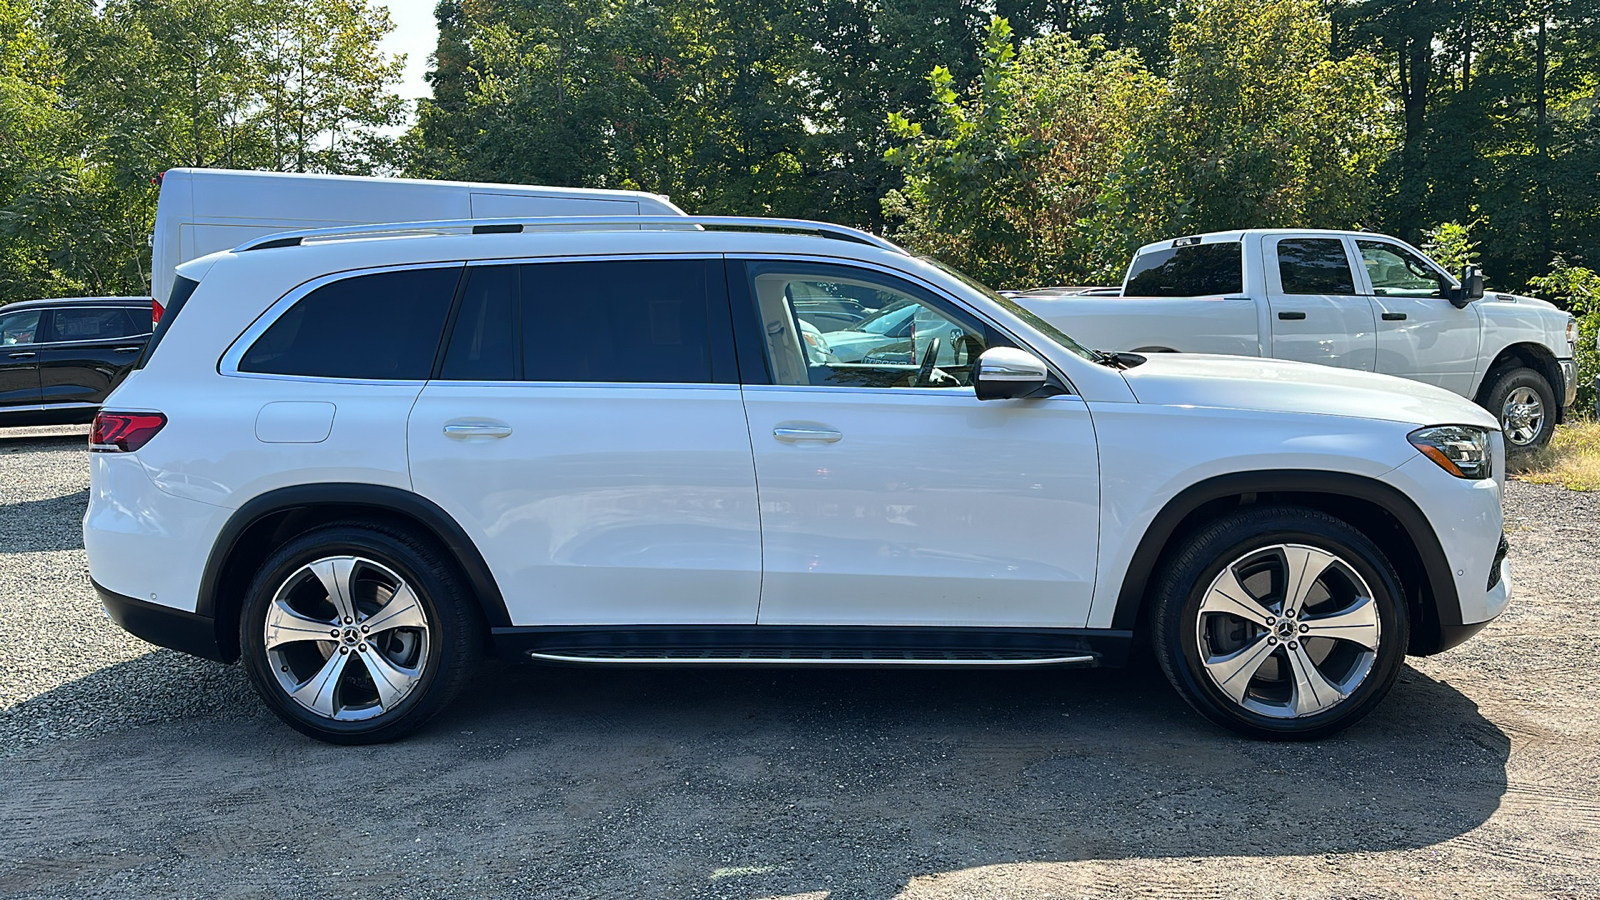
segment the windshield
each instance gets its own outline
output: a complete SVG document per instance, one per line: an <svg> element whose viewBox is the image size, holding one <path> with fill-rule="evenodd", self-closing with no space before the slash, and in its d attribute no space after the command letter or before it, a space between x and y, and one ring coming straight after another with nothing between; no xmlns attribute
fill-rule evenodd
<svg viewBox="0 0 1600 900"><path fill-rule="evenodd" d="M1089 361L1098 361L1098 355L1083 347L1055 326L1012 300L1003 296L962 272L933 258L925 256L921 259L963 282L1018 318L1062 348Z"/></svg>

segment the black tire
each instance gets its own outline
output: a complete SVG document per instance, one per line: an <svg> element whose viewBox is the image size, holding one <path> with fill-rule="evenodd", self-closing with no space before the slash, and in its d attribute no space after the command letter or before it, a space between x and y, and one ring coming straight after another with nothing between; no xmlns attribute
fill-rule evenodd
<svg viewBox="0 0 1600 900"><path fill-rule="evenodd" d="M1240 510L1208 523L1185 537L1167 559L1154 584L1151 637L1158 663L1181 696L1211 721L1251 737L1275 740L1311 740L1334 734L1368 714L1385 697L1401 670L1409 640L1409 618L1400 583L1392 567L1374 543L1348 523L1318 511L1289 505ZM1279 582L1293 571L1287 555L1308 548L1336 558L1312 584L1306 609L1284 609ZM1266 623L1254 622L1208 607L1203 624L1201 609L1226 568L1237 577L1249 600L1267 613ZM1299 635L1332 612L1344 610L1373 618L1376 630L1351 631L1378 646L1368 649L1358 642L1311 635L1315 642ZM1293 675L1309 662L1326 683L1349 688L1324 695L1343 698L1313 712L1317 690L1300 691ZM1241 698L1222 689L1215 673L1228 671L1227 659L1257 658L1265 654L1243 681L1231 680ZM1371 597L1370 608L1358 603L1364 589ZM1313 698L1299 708L1301 696Z"/></svg>
<svg viewBox="0 0 1600 900"><path fill-rule="evenodd" d="M1530 368L1516 366L1494 370L1486 380L1490 387L1484 398L1484 407L1500 421L1505 438L1508 459L1515 461L1537 452L1547 445L1554 431L1558 409L1554 390L1542 374ZM1521 397L1536 396L1540 406L1537 426L1527 424L1523 411L1507 407L1519 407L1525 404L1508 403L1519 391ZM1522 437L1531 432L1531 437Z"/></svg>
<svg viewBox="0 0 1600 900"><path fill-rule="evenodd" d="M337 744L368 744L395 740L417 729L449 704L469 680L482 653L484 627L480 613L442 549L404 530L379 523L345 522L320 526L283 544L263 563L249 587L240 621L242 657L253 684L267 705L290 726L311 737ZM323 573L348 586L355 617L342 617ZM269 649L266 633L269 610L281 635L292 638ZM396 578L409 588L417 603L389 603L401 594ZM305 690L322 675L326 693ZM313 634L309 621L329 630L327 635ZM313 697L323 712L294 697ZM380 690L377 674L388 673ZM364 634L370 621L378 630ZM344 658L333 666L335 653Z"/></svg>

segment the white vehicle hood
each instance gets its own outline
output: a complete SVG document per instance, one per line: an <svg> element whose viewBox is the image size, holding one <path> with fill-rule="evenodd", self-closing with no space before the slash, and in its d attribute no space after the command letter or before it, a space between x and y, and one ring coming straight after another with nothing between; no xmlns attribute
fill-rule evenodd
<svg viewBox="0 0 1600 900"><path fill-rule="evenodd" d="M1139 403L1317 414L1391 421L1418 425L1465 424L1498 431L1496 418L1475 404L1442 388L1396 377L1319 365L1261 358L1153 352L1144 363L1121 372Z"/></svg>

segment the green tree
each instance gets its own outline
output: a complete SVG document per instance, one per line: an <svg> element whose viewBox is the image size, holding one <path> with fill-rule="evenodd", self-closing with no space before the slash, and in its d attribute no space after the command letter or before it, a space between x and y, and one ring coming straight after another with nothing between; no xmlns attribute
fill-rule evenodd
<svg viewBox="0 0 1600 900"><path fill-rule="evenodd" d="M1330 57L1331 22L1316 0L1201 0L1189 7L1189 17L1173 25L1171 74L1165 102L1138 160L1145 177L1133 177L1142 204L1163 194L1177 201L1179 213L1167 226L1168 231L1196 232L1248 227L1352 227L1376 216L1374 172L1394 147L1395 127L1388 115L1376 58L1358 52L1337 60Z"/></svg>
<svg viewBox="0 0 1600 900"><path fill-rule="evenodd" d="M361 172L388 166L394 155L380 129L398 122L402 104L390 88L399 79L399 63L378 52L377 43L390 27L386 13L364 0L112 0L97 5L71 0L0 0L5 130L20 147L0 168L0 299L79 293L141 293L148 290L148 245L157 195L152 177L174 166Z"/></svg>
<svg viewBox="0 0 1600 900"><path fill-rule="evenodd" d="M1532 278L1528 287L1576 316L1580 322L1575 357L1578 373L1579 398L1575 405L1577 410L1593 410L1595 406L1595 379L1600 373L1600 352L1597 348L1597 337L1600 333L1600 273L1585 267L1572 267L1558 256L1549 275Z"/></svg>
<svg viewBox="0 0 1600 900"><path fill-rule="evenodd" d="M1163 86L1145 71L1135 55L1057 35L1015 49L1008 21L995 17L986 33L980 77L965 100L956 92L951 71L939 66L929 78L933 99L928 125L891 113L888 125L904 145L889 150L888 160L905 171L904 188L885 199L885 211L901 220L893 236L915 248L942 258L984 280L1008 286L1112 278L1132 248L1120 207L1106 205L1106 195L1116 193L1116 172L1161 100Z"/></svg>

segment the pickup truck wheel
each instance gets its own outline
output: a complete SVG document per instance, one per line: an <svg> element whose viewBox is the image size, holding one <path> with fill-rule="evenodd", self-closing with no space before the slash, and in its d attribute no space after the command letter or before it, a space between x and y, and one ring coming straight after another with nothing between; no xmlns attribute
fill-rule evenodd
<svg viewBox="0 0 1600 900"><path fill-rule="evenodd" d="M1309 740L1331 735L1365 716L1386 695L1402 668L1410 627L1397 575L1374 543L1347 523L1315 510L1286 505L1242 510L1205 525L1183 541L1156 580L1151 641L1163 671L1183 698L1211 721L1252 737L1279 740Z"/></svg>
<svg viewBox="0 0 1600 900"><path fill-rule="evenodd" d="M1543 375L1526 366L1501 370L1491 375L1491 387L1486 397L1485 407L1499 419L1505 438L1508 456L1514 457L1536 451L1547 444L1553 432L1555 421L1556 402L1553 390Z"/></svg>
<svg viewBox="0 0 1600 900"><path fill-rule="evenodd" d="M448 704L468 680L478 656L482 627L475 605L460 591L454 571L436 548L409 533L373 523L342 523L316 528L284 544L262 565L249 589L240 622L240 644L246 668L259 695L282 720L306 735L336 744L365 744L394 740L416 729Z"/></svg>

